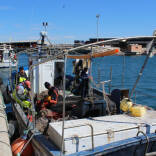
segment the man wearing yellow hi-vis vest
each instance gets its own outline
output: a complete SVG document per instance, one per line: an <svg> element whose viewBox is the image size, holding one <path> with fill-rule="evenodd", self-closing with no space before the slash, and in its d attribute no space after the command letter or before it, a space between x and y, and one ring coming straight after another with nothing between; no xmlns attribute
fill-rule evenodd
<svg viewBox="0 0 156 156"><path fill-rule="evenodd" d="M16 93L17 97L21 100L20 105L21 103L22 107L26 108L30 108L31 106L30 100L29 93L31 87L30 86L30 81L27 80L19 84L16 88Z"/></svg>
<svg viewBox="0 0 156 156"><path fill-rule="evenodd" d="M27 80L28 80L28 78L25 72L23 67L21 66L19 69L19 71L17 75L17 84L18 84Z"/></svg>

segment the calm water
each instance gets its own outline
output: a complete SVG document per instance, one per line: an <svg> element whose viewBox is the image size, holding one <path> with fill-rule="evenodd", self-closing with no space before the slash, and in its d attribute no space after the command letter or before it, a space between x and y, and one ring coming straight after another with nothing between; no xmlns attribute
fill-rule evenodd
<svg viewBox="0 0 156 156"><path fill-rule="evenodd" d="M112 86L111 90L117 88L128 88L131 90L135 82L142 65L144 61L146 56L108 56L110 57L98 58L94 59L93 62L92 66L93 80L96 82L108 80L110 79L110 70L112 67ZM134 95L136 94L136 101L137 103L147 105L156 108L156 78L156 67L155 69L156 63L156 56L152 57L148 61L147 65L139 82L137 86L135 91L136 91ZM0 69L0 75L3 79L5 84L7 84L8 76L9 78L9 73L8 69ZM27 65L27 59L28 61L27 55L23 54L20 58L20 63L18 64L25 66ZM72 60L68 60L67 65L67 74L71 74L72 70ZM108 88L106 84L106 88L108 91ZM135 100L134 97L133 95L133 100Z"/></svg>
<svg viewBox="0 0 156 156"><path fill-rule="evenodd" d="M100 70L101 74L101 79L104 80L109 80L110 78L110 69L112 66L112 89L117 88L128 88L131 90L135 82L139 72L144 62L146 56L125 56L125 59L124 56L110 56L112 57L99 58L95 60L93 66L94 76L97 81L98 77L98 70L96 70L96 68ZM142 104L146 105L151 106L156 109L156 80L156 67L155 69L156 63L156 56L155 56L151 58L150 58L145 69L141 78L137 86L135 91L136 97L136 102ZM125 62L125 64L123 67L123 62ZM122 84L123 80L124 78L124 84L123 82ZM123 75L123 71L124 69L124 73Z"/></svg>

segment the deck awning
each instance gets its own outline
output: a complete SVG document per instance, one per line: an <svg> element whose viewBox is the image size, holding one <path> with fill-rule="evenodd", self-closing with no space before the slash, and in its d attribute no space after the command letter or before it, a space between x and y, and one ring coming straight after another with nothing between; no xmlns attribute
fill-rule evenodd
<svg viewBox="0 0 156 156"><path fill-rule="evenodd" d="M100 52L91 53L83 55L68 55L67 58L78 59L88 59L100 57L109 56L117 54L119 51L119 49L112 49L114 50L110 49L112 50L108 50Z"/></svg>

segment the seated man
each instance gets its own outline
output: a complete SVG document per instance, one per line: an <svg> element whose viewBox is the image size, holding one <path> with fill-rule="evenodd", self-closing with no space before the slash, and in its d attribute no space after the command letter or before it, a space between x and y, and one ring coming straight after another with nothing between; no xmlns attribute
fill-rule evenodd
<svg viewBox="0 0 156 156"><path fill-rule="evenodd" d="M45 82L44 86L45 84L45 88L49 89L48 90L48 94L49 96L48 100L51 105L56 105L58 100L58 89L56 87L52 86L51 85L49 82Z"/></svg>

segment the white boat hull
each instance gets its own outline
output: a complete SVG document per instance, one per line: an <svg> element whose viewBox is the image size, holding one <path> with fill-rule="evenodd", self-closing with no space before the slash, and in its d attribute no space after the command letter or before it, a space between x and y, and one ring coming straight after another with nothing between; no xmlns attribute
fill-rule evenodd
<svg viewBox="0 0 156 156"><path fill-rule="evenodd" d="M10 66L13 67L14 67L18 64L16 63L11 63L7 62L3 63L4 62L0 63L0 68L9 68Z"/></svg>

